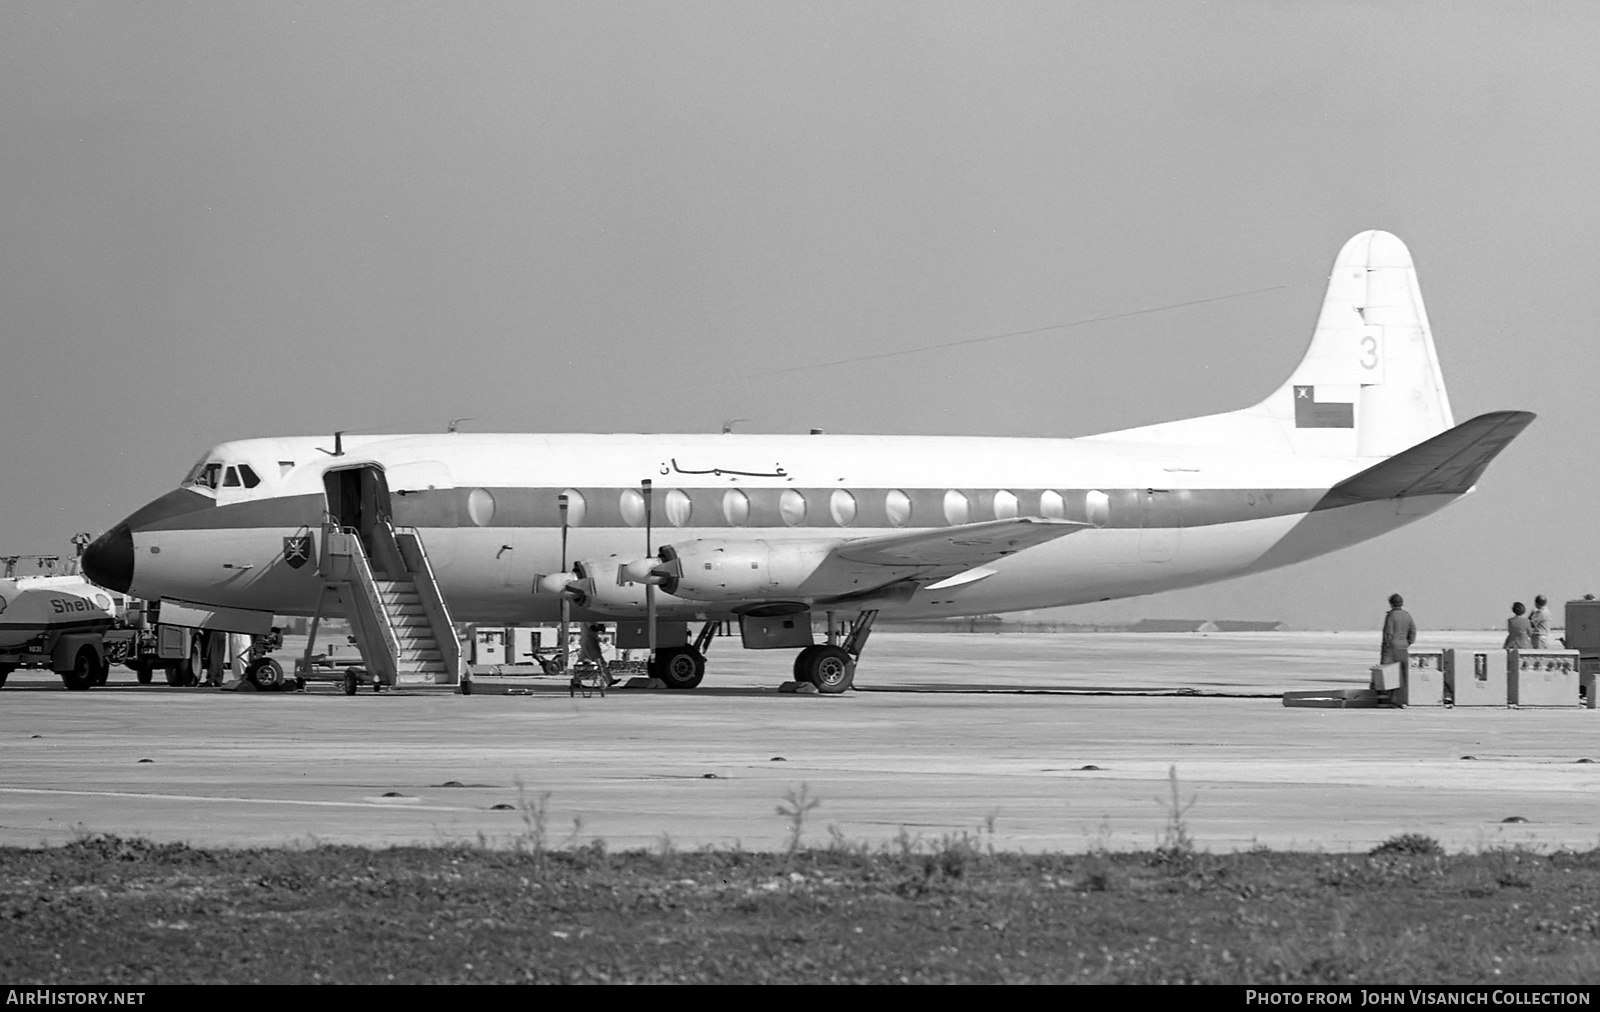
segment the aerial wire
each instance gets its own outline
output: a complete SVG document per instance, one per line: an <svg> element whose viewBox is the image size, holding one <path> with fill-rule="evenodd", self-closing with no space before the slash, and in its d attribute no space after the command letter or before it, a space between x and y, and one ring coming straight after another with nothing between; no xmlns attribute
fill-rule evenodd
<svg viewBox="0 0 1600 1012"><path fill-rule="evenodd" d="M1287 289L1295 286L1291 284L1282 284L1262 288L1073 321L1024 330L964 339L936 344L815 363L810 363L761 372L753 375L764 376L777 375L821 368L879 360L1009 339L1151 314Z"/></svg>

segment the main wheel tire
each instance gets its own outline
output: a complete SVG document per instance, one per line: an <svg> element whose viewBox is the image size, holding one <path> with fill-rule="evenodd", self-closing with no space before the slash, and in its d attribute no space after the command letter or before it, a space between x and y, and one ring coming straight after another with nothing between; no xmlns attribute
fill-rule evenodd
<svg viewBox="0 0 1600 1012"><path fill-rule="evenodd" d="M272 658L263 658L251 664L247 669L247 677L259 689L265 691L272 691L284 686L284 673L280 664Z"/></svg>
<svg viewBox="0 0 1600 1012"><path fill-rule="evenodd" d="M83 647L78 652L75 658L73 667L70 671L61 673L62 680L67 689L75 691L87 690L104 677L103 667L94 651L88 647Z"/></svg>
<svg viewBox="0 0 1600 1012"><path fill-rule="evenodd" d="M164 675L166 683L170 686L181 687L187 684L187 677L184 673L182 662L174 662L165 666Z"/></svg>
<svg viewBox="0 0 1600 1012"><path fill-rule="evenodd" d="M809 648L800 655L806 660L799 680L815 684L821 694L841 694L852 687L855 668L855 661L846 650L839 646L822 645Z"/></svg>
<svg viewBox="0 0 1600 1012"><path fill-rule="evenodd" d="M135 674L138 684L150 684L153 676L153 670L151 665L142 663L131 666Z"/></svg>
<svg viewBox="0 0 1600 1012"><path fill-rule="evenodd" d="M356 695L358 688L358 682L355 675L348 673L344 675L343 684L343 691L348 696L352 696Z"/></svg>
<svg viewBox="0 0 1600 1012"><path fill-rule="evenodd" d="M0 687L3 687L10 672L15 669L13 665L0 665Z"/></svg>
<svg viewBox="0 0 1600 1012"><path fill-rule="evenodd" d="M806 671L811 663L811 659L819 648L817 644L802 649L795 657L793 665L793 680L797 682L807 681Z"/></svg>
<svg viewBox="0 0 1600 1012"><path fill-rule="evenodd" d="M697 687L704 677L705 657L691 646L678 646L658 650L655 659L649 664L647 669L650 676L663 682L668 688L685 690Z"/></svg>

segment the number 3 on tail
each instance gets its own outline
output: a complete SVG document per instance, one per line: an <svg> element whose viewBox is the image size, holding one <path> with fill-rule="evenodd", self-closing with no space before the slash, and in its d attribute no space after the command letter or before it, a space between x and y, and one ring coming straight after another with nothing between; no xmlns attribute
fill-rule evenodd
<svg viewBox="0 0 1600 1012"><path fill-rule="evenodd" d="M1367 334L1361 338L1361 358L1360 363L1362 368L1369 371L1376 369L1379 363L1378 348L1378 340L1373 334Z"/></svg>

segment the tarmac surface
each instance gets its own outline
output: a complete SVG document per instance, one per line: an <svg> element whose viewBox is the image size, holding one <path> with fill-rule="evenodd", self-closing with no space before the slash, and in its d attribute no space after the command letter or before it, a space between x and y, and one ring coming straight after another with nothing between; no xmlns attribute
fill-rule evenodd
<svg viewBox="0 0 1600 1012"><path fill-rule="evenodd" d="M120 667L102 689L68 693L52 674L17 670L0 693L0 844L59 844L87 832L229 846L476 842L507 847L542 832L548 847L603 839L610 849L785 848L791 824L776 809L802 788L820 803L804 818L804 843L825 846L831 835L873 846L981 832L1002 850L1146 849L1158 843L1173 811L1173 770L1186 829L1201 849L1363 850L1401 832L1427 833L1454 850L1519 845L1588 849L1600 845L1600 761L1600 720L1600 711L1481 709L1338 710L1284 708L1276 695L1288 690L1364 686L1376 652L1376 633L1049 634L1017 635L874 633L852 693L841 697L778 695L776 685L790 677L791 652L746 652L729 642L714 643L706 683L694 692L628 690L574 699L563 681L547 677L480 677L470 698L435 689L344 695L330 684L302 693L241 693L139 685ZM1432 634L1420 646L1498 647L1499 633Z"/></svg>

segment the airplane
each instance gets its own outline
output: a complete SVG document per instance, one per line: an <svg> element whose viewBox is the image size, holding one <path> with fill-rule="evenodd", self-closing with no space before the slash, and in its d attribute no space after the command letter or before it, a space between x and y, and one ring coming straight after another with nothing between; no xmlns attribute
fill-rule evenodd
<svg viewBox="0 0 1600 1012"><path fill-rule="evenodd" d="M330 614L351 607L348 595L325 607L331 553L354 551L378 574L409 568L427 576L453 622L533 624L570 616L589 622L645 623L653 650L650 672L674 689L699 685L712 635L736 621L746 648L796 649L795 678L833 694L849 688L875 617L938 618L1080 604L1205 584L1289 565L1385 534L1442 508L1472 490L1485 468L1536 416L1526 411L1498 411L1454 421L1410 252L1394 235L1374 229L1349 239L1335 261L1309 349L1286 382L1261 402L1240 410L1072 439L811 434L372 434L246 439L215 445L176 488L133 513L87 547L82 568L97 583L117 591L257 616ZM816 643L811 618L826 613L826 642ZM686 633L690 621L706 623L692 644Z"/></svg>

